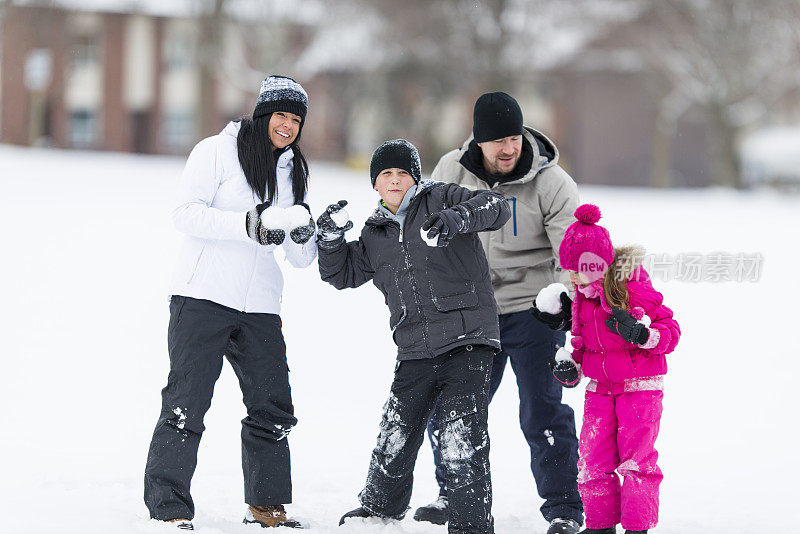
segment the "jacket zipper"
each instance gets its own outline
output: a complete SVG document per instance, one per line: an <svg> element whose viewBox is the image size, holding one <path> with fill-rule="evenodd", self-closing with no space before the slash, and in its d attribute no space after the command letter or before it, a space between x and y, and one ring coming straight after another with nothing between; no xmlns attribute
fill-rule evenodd
<svg viewBox="0 0 800 534"><path fill-rule="evenodd" d="M599 329L598 324L596 320L596 312L598 308L593 311L593 317L594 321L595 331L598 343L601 349L601 363L606 380L610 383L610 379L607 373L606 368L606 354L604 348L600 339Z"/></svg>
<svg viewBox="0 0 800 534"><path fill-rule="evenodd" d="M245 300L242 307L243 311L247 312L247 303L249 299L249 295L255 274L258 261L258 248L254 249L253 265L250 278L245 293Z"/></svg>
<svg viewBox="0 0 800 534"><path fill-rule="evenodd" d="M516 238L517 234L517 224L516 207L517 199L516 197L512 197L508 199L512 201L512 206L513 228L513 234Z"/></svg>
<svg viewBox="0 0 800 534"><path fill-rule="evenodd" d="M413 268L410 255L405 241L403 241L404 225L397 222L399 229L399 241L403 250L404 258L408 268L415 303L417 306L419 315L422 320L423 341L424 341L426 349L430 352L427 336L425 335L426 323L425 319L419 299L417 285L414 277ZM409 206L404 223L409 220L410 216L411 204ZM398 284L398 292L400 292L400 288Z"/></svg>
<svg viewBox="0 0 800 534"><path fill-rule="evenodd" d="M187 281L186 284L187 284L191 283L197 273L197 271L200 261L202 257L205 252L206 245L203 245L196 261L191 275Z"/></svg>

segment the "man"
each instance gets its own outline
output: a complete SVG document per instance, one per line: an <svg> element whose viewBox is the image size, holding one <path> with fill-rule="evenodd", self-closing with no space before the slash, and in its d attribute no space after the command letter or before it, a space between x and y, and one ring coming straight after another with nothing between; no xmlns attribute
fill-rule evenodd
<svg viewBox="0 0 800 534"><path fill-rule="evenodd" d="M554 281L568 282L568 277L558 264L558 247L578 205L577 185L558 164L559 153L553 142L541 133L523 125L522 111L515 99L503 92L483 94L476 102L473 117L473 136L459 148L444 155L432 173L432 179L455 183L472 190L488 189L506 196L512 208L512 220L496 231L479 234L487 257L498 310L502 350L494 357L491 377L490 400L499 386L508 359L516 375L520 399L520 425L531 450L531 466L539 495L546 500L540 511L550 524L547 534L575 534L583 521L583 509L576 482L578 453L573 409L561 402L561 387L552 376L549 363L553 358L557 347L565 344L565 333L552 330L531 316L528 310L539 291ZM445 475L438 447L439 414L437 409L429 421L428 433L433 449L440 495L436 502L417 510L414 519L444 524L448 519Z"/></svg>

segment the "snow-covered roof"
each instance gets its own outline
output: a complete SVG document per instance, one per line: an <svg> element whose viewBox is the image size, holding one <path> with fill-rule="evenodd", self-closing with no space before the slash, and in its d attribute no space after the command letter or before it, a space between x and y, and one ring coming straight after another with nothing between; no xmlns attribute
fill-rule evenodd
<svg viewBox="0 0 800 534"><path fill-rule="evenodd" d="M12 0L12 4L23 6L52 6L71 10L93 12L128 13L140 13L154 16L171 17L190 17L209 12L213 5L213 0ZM225 10L227 15L238 20L287 20L299 23L312 23L321 19L323 3L321 0L227 0Z"/></svg>

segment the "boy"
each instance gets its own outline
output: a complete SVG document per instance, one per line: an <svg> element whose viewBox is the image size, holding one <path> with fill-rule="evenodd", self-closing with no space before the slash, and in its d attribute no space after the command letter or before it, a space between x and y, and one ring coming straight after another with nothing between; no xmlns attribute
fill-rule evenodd
<svg viewBox="0 0 800 534"><path fill-rule="evenodd" d="M378 207L365 224L359 240L345 243L343 235L352 225L343 209L346 200L329 206L319 219L319 267L322 278L338 289L358 287L370 280L381 290L390 309L390 326L399 354L390 396L384 407L378 440L371 459L366 484L359 497L362 506L344 515L339 524L352 517L404 518L411 497L413 468L429 415L439 397L442 404L440 443L446 471L450 512L449 533L493 534L487 425L489 372L493 355L500 348L497 312L487 262L476 232L499 229L510 217L510 209L504 197L490 191L471 191L457 185L430 181L421 182L421 168L417 149L404 139L384 142L372 155L370 173L373 187L382 196Z"/></svg>

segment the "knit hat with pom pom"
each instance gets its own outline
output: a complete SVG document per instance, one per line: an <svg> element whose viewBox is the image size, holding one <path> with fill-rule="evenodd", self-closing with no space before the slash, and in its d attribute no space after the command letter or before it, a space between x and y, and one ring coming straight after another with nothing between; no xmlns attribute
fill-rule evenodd
<svg viewBox="0 0 800 534"><path fill-rule="evenodd" d="M586 274L591 281L601 277L614 259L614 249L607 229L597 224L601 217L600 209L596 206L591 204L583 204L577 208L574 214L577 220L568 227L559 247L559 257L561 268Z"/></svg>

